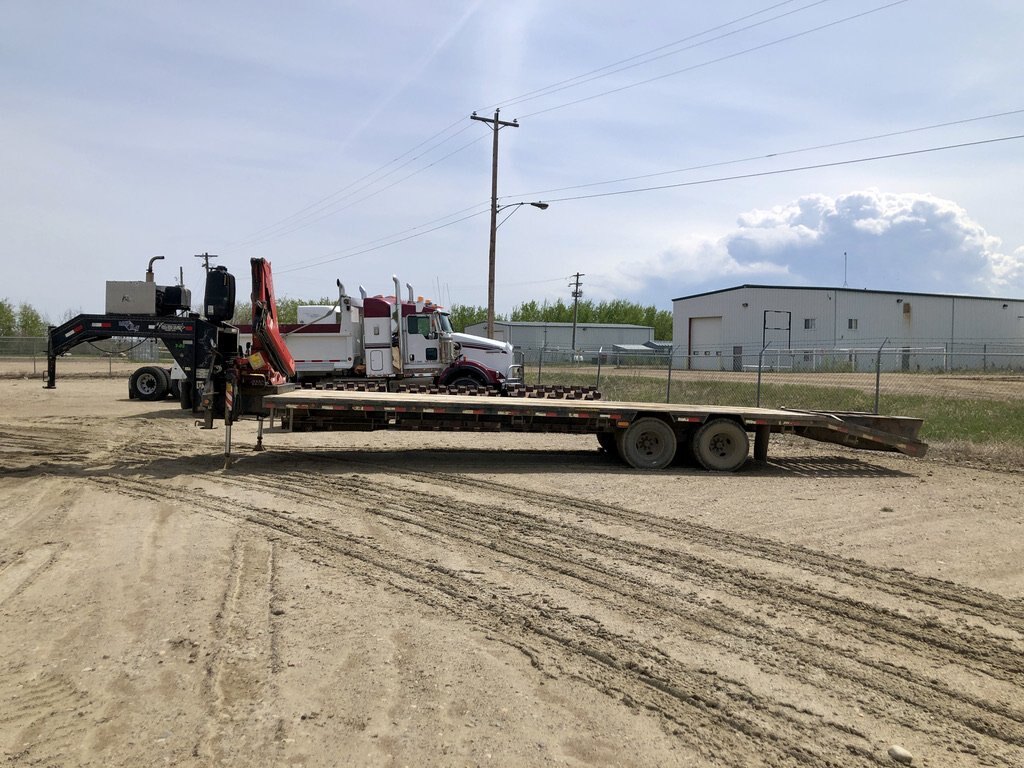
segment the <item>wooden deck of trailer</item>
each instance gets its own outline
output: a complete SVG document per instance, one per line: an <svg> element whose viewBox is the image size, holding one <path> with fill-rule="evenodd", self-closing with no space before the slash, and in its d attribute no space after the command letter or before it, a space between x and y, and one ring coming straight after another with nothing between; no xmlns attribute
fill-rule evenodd
<svg viewBox="0 0 1024 768"><path fill-rule="evenodd" d="M642 419L664 421L679 436L690 436L703 425L717 419L731 420L755 435L754 459L766 460L770 433L788 433L865 450L899 451L911 456L923 456L928 446L915 438L922 423L920 419L856 413L835 413L696 404L673 404L516 397L489 397L469 395L440 395L299 389L262 398L264 405L283 428L296 431L450 430L458 431L558 433L618 435Z"/></svg>

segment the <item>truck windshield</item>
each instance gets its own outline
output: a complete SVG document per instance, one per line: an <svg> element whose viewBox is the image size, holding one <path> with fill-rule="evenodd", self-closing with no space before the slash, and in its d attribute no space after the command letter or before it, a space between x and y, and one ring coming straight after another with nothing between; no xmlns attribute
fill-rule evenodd
<svg viewBox="0 0 1024 768"><path fill-rule="evenodd" d="M449 314L438 312L435 315L440 331L444 333L452 333L453 331L450 321Z"/></svg>

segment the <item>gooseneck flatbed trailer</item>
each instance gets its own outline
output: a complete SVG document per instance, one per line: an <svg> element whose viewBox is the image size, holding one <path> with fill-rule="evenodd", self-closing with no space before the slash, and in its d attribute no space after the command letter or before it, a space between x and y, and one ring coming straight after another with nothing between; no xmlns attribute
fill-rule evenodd
<svg viewBox="0 0 1024 768"><path fill-rule="evenodd" d="M437 394L298 388L293 382L296 368L279 329L269 261L252 259L253 338L243 354L238 329L227 322L234 312L234 278L222 268L208 270L203 316L188 311L188 298L181 289L144 283L108 283L108 311L106 315L81 315L49 331L47 388L55 387L56 359L81 343L122 336L161 339L188 377L182 405L203 416L200 424L209 429L222 419L225 430L225 464L231 464L231 425L240 418L258 418L257 450L262 448L264 419L268 418L289 430L330 431L408 430L593 434L603 448L637 469L663 469L678 459L692 459L709 470L736 471L748 461L752 432L754 460L766 461L770 434L787 433L861 449L895 451L922 457L928 447L917 439L921 419L863 414L751 408L731 406L612 402L569 391L560 399L525 390L505 390L501 397L479 394Z"/></svg>
<svg viewBox="0 0 1024 768"><path fill-rule="evenodd" d="M928 447L917 439L921 419L854 413L833 413L710 405L667 404L522 397L498 397L295 389L260 397L261 411L288 431L344 431L404 430L594 434L601 446L637 469L662 469L678 458L691 458L709 470L736 471L749 457L750 443L748 433L754 434L754 460L766 461L770 433L786 433L867 450L898 451L911 456L923 456Z"/></svg>

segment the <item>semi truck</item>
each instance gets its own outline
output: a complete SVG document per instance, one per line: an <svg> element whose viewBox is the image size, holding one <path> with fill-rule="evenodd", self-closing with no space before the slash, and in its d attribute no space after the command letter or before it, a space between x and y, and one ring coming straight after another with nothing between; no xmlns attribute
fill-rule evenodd
<svg viewBox="0 0 1024 768"><path fill-rule="evenodd" d="M519 387L502 391L474 387L457 395L343 390L329 383L320 389L306 389L296 384L297 367L278 322L269 261L252 259L252 338L243 351L238 328L227 322L233 313L234 281L224 269L208 272L203 318L193 313L168 319L151 316L79 316L49 331L47 388L55 388L56 358L79 343L128 333L145 338L162 338L188 378L194 409L204 415L200 425L208 429L223 421L225 466L232 461L231 425L243 418L258 420L256 449L263 449L265 420L287 430L328 431L405 430L593 434L599 447L637 469L664 469L678 460L692 460L708 470L735 471L747 464L752 433L754 460L767 460L770 434L786 433L859 449L901 452L911 456L924 456L928 446L916 438L923 421L916 418L855 413L697 405L613 402L581 398L571 389L560 399L552 399L544 392ZM384 337L403 327L403 318L419 316L396 296L392 302L382 297L371 317L382 331L369 337ZM390 353L392 367L405 369L406 355L419 355L421 348L386 339L377 346L364 346L364 351Z"/></svg>
<svg viewBox="0 0 1024 768"><path fill-rule="evenodd" d="M516 363L512 344L453 331L448 313L439 305L414 295L413 287L407 283L408 300L401 300L398 277L393 277L395 295L369 296L360 285L358 298L349 296L338 279L338 302L332 305L299 306L297 323L278 327L295 364L294 381L304 385L323 383L375 383L384 388L402 383L428 383L443 387L508 389L522 383L522 366ZM78 316L58 329L52 345L60 355L77 343L115 337L155 338L163 341L174 359L171 366L151 364L136 369L128 379L129 398L150 401L176 397L184 408L192 408L197 399L203 367L190 360L194 342L186 336L198 328L200 346L207 346L217 326L226 323L225 309L234 310L234 278L222 266L208 271L208 290L224 298L203 306L203 314L190 312L191 292L184 287L156 285L152 264L163 256L149 261L144 281L108 281L106 314ZM252 324L238 325L238 342L243 350L252 342ZM269 269L256 280L255 287L272 280Z"/></svg>
<svg viewBox="0 0 1024 768"><path fill-rule="evenodd" d="M394 295L369 296L361 285L358 298L348 295L341 281L337 280L338 300L334 305L298 306L297 324L280 326L280 331L295 363L295 381L301 384L314 384L373 381L388 384L428 381L439 386L491 388L500 391L522 384L522 366L516 363L513 346L509 343L453 331L449 315L442 306L415 294L412 286L406 282L407 299L401 299L400 281L393 275ZM251 342L251 326L238 326L243 345Z"/></svg>

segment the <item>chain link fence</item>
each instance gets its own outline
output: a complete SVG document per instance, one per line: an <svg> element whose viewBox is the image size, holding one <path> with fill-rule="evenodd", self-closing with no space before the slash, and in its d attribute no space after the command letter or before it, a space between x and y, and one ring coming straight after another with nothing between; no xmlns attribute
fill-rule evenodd
<svg viewBox="0 0 1024 768"><path fill-rule="evenodd" d="M605 399L634 401L751 406L839 412L856 411L922 417L933 422L932 432L953 435L983 431L1001 435L1016 442L1024 442L1024 348L998 352L983 344L977 352L958 348L953 355L946 347L888 347L848 349L766 349L755 354L702 355L697 360L675 349L648 353L540 348L522 350L525 380L530 384L595 385ZM987 418L994 426L979 426L977 422Z"/></svg>
<svg viewBox="0 0 1024 768"><path fill-rule="evenodd" d="M607 400L769 407L838 412L856 411L924 418L926 439L966 439L1010 442L1024 446L1024 347L978 343L952 348L948 345L919 347L881 345L877 348L823 349L767 349L747 354L727 352L692 357L673 347L649 351L581 350L547 347L517 349L527 384L557 384L596 387ZM117 339L82 345L59 360L59 375L126 377L143 363L170 365L171 359L164 346L155 340ZM46 338L0 338L0 378L44 377L46 370Z"/></svg>
<svg viewBox="0 0 1024 768"><path fill-rule="evenodd" d="M576 350L554 347L516 348L528 384L570 384L596 386L607 399L664 402L891 412L889 406L898 395L987 400L1023 400L1024 390L1024 347L977 343L949 350L949 346L824 349L777 349L770 346L757 353L688 356L678 348L648 351ZM59 359L60 373L123 376L145 363L170 364L171 356L158 340L124 338L81 345ZM46 337L4 337L0 339L0 376L44 376L46 369Z"/></svg>
<svg viewBox="0 0 1024 768"><path fill-rule="evenodd" d="M170 366L172 357L159 340L123 338L106 340L77 346L72 352L59 357L60 375L94 375L116 377L127 376L142 364L153 363ZM47 339L43 337L0 337L0 377L45 377L47 365Z"/></svg>

